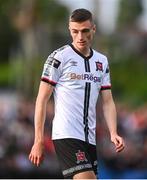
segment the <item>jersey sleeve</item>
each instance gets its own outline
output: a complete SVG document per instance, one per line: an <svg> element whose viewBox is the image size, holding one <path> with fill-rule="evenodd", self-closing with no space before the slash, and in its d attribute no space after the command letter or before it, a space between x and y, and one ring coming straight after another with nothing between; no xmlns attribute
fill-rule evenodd
<svg viewBox="0 0 147 180"><path fill-rule="evenodd" d="M54 86L57 84L62 71L62 62L61 64L62 59L61 55L57 52L56 51L54 52L48 56L48 57L44 65L44 66L41 78L42 81L49 83Z"/></svg>
<svg viewBox="0 0 147 180"><path fill-rule="evenodd" d="M101 90L111 89L111 84L110 73L108 61L106 58L106 63L105 63L103 75L102 79Z"/></svg>

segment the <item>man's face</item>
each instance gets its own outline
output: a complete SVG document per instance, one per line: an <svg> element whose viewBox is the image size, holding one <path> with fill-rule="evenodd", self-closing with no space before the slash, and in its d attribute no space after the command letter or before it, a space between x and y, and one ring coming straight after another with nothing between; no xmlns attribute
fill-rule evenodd
<svg viewBox="0 0 147 180"><path fill-rule="evenodd" d="M78 23L80 22L69 22L69 27L70 33L72 37L73 41L73 46L74 44L75 48L81 52L85 51L85 50L89 49L90 45L91 47L91 41L92 43L94 32L95 34L96 28L94 24L93 24L88 20L86 21Z"/></svg>

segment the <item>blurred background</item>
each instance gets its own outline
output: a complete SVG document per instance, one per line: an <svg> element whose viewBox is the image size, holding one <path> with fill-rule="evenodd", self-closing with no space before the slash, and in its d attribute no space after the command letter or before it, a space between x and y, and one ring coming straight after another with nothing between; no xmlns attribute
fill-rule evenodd
<svg viewBox="0 0 147 180"><path fill-rule="evenodd" d="M45 146L45 162L38 168L34 167L28 160L28 155L33 144L34 132L33 122L35 101L37 94L41 74L44 63L47 57L53 50L71 42L68 30L68 16L75 8L86 8L93 12L97 29L96 35L93 44L93 48L106 55L109 60L111 72L112 90L117 109L118 117L118 126L119 134L124 137L126 144L125 150L119 154L116 154L110 140L107 127L103 118L100 112L100 106L98 103L97 124L97 133L99 168L98 169L100 179L143 179L147 178L147 77L147 0L55 0L0 0L0 178L46 178L51 179L58 178L62 178L57 160L51 140L51 125L54 114L53 97L48 103L44 142Z"/></svg>

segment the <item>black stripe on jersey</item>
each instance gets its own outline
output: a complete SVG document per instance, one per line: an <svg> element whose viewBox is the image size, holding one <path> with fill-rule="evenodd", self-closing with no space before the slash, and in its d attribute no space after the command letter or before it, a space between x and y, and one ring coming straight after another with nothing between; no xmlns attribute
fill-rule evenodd
<svg viewBox="0 0 147 180"><path fill-rule="evenodd" d="M88 116L89 102L90 97L91 83L87 82L86 81L85 89L84 104L84 113L83 122L85 126L84 129L85 137L85 141L88 142L89 142L88 137L89 132L88 121Z"/></svg>
<svg viewBox="0 0 147 180"><path fill-rule="evenodd" d="M90 68L89 61L88 59L84 59L85 63L85 70L86 72L90 72Z"/></svg>
<svg viewBox="0 0 147 180"><path fill-rule="evenodd" d="M88 117L89 103L90 96L91 84L90 82L86 82L85 87L84 103L84 111L83 122L85 126L84 129L85 137L85 141L88 142L89 142L88 137L89 132L88 121ZM84 60L85 66L85 70L86 72L90 72L90 66L89 61L86 57Z"/></svg>

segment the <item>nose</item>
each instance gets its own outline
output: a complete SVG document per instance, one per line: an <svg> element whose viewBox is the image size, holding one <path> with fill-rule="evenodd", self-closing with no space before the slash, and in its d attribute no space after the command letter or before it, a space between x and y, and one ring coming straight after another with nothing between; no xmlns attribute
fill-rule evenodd
<svg viewBox="0 0 147 180"><path fill-rule="evenodd" d="M83 33L80 31L79 30L78 37L81 42L83 39Z"/></svg>

